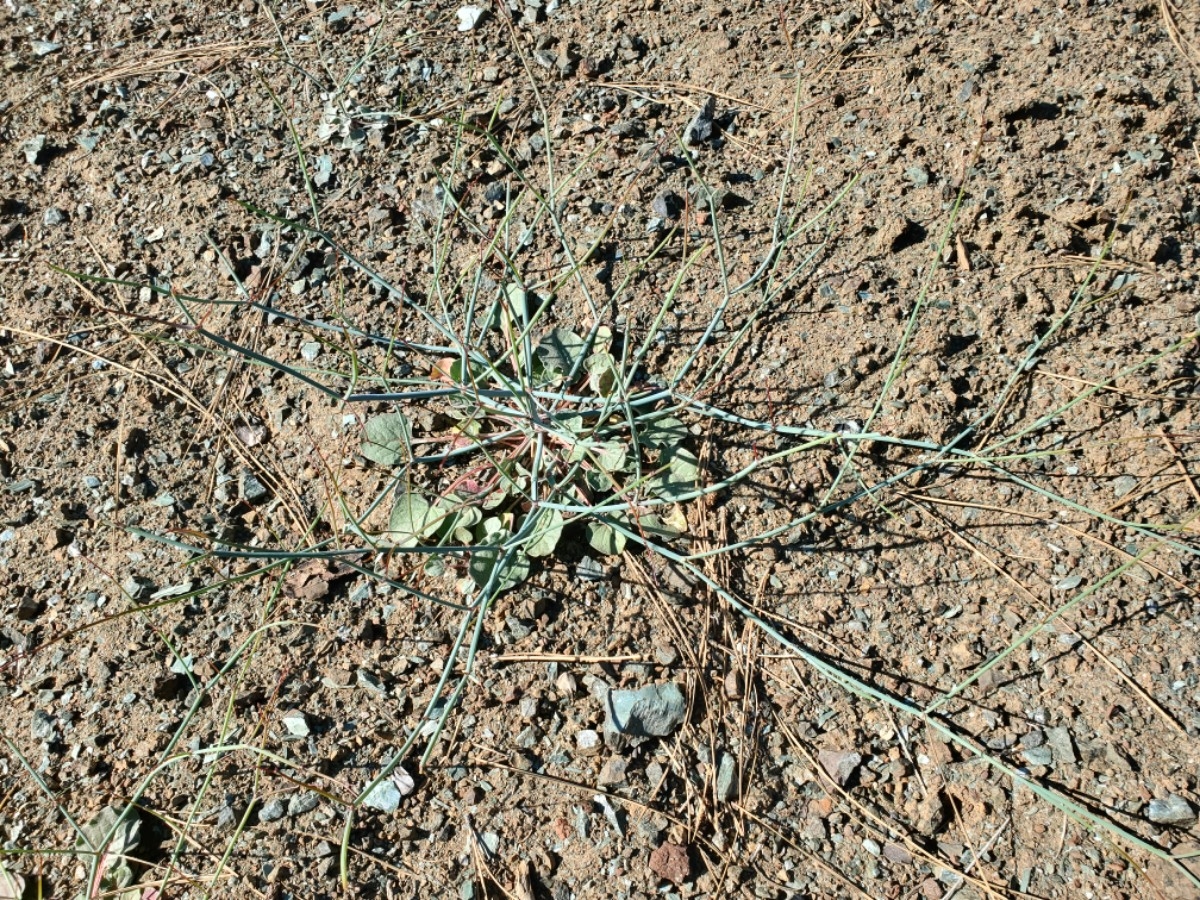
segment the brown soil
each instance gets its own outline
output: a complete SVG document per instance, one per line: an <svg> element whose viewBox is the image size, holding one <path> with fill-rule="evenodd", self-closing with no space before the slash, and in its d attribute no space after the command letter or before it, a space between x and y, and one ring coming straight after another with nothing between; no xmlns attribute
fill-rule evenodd
<svg viewBox="0 0 1200 900"><path fill-rule="evenodd" d="M0 863L48 897L85 893L85 864L65 852L101 807L135 800L142 827L133 876L163 897L335 897L346 807L415 730L423 730L397 810L357 809L347 843L347 889L362 897L1198 897L1195 876L1167 859L1199 849L1200 617L1195 589L1200 472L1196 355L1198 235L1194 9L1165 2L690 2L494 4L465 32L453 3L361 7L243 2L236 6L14 5L2 27L5 99L0 109ZM347 510L363 510L389 475L360 454L363 422L388 403L343 403L230 347L235 343L346 394L351 364L402 379L422 359L347 331L440 343L403 293L461 325L473 282L493 291L507 276L487 247L495 232L531 284L581 266L554 297L553 322L586 330L598 318L638 344L694 252L644 375L654 385L688 356L726 295L770 261L800 276L776 294L733 354L717 362L762 299L765 279L733 297L699 362L715 371L701 399L747 419L849 434L865 425L888 441L837 440L760 465L749 480L690 505L682 552L699 552L807 521L739 551L705 557L700 569L757 613L759 622L651 553L602 558L575 534L493 607L462 701L429 754L426 710L444 670L464 671L457 611L416 599L339 561L269 568L260 560L203 558L150 537L295 549L342 538ZM579 733L603 729L607 691L670 681L684 687L688 718L667 737L589 745ZM711 484L801 439L692 416L692 439ZM562 231L503 211L520 192L551 186ZM365 569L448 597L451 586L395 559L354 558ZM833 204L822 224L773 254L777 216L806 218ZM307 222L397 288L382 288L317 238L269 217ZM891 439L946 445L974 426L944 465ZM437 431L437 402L405 408L423 434ZM712 135L679 142L712 96ZM919 712L965 681L933 721ZM887 697L854 694L841 672Z"/></svg>

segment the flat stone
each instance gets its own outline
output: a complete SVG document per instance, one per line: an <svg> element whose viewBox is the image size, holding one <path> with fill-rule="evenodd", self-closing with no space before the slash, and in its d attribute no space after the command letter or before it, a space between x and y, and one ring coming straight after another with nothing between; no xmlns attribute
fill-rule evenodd
<svg viewBox="0 0 1200 900"><path fill-rule="evenodd" d="M258 812L258 820L263 823L268 823L282 818L286 811L286 804L282 798L273 798L261 806Z"/></svg>
<svg viewBox="0 0 1200 900"><path fill-rule="evenodd" d="M853 777L862 761L862 755L856 752L846 751L821 750L818 754L819 762L833 780L840 786L845 786Z"/></svg>
<svg viewBox="0 0 1200 900"><path fill-rule="evenodd" d="M298 737L304 737L310 735L310 728L304 713L298 710L294 710L287 713L282 720L282 724L290 735Z"/></svg>
<svg viewBox="0 0 1200 900"><path fill-rule="evenodd" d="M1074 744L1067 726L1058 726L1046 730L1045 737L1047 746L1051 749L1055 763L1059 765L1076 764L1078 759Z"/></svg>
<svg viewBox="0 0 1200 900"><path fill-rule="evenodd" d="M387 778L375 787L363 800L363 805L387 813L396 811L399 807L403 796L399 788L391 778Z"/></svg>
<svg viewBox="0 0 1200 900"><path fill-rule="evenodd" d="M737 759L731 754L722 752L718 766L716 782L716 793L719 800L727 802L732 800L739 794L739 787L737 775Z"/></svg>
<svg viewBox="0 0 1200 900"><path fill-rule="evenodd" d="M609 693L607 703L607 718L604 726L606 731L625 735L662 737L669 736L683 723L687 709L686 699L678 684L670 683L662 685L652 685L636 690L616 690Z"/></svg>
<svg viewBox="0 0 1200 900"><path fill-rule="evenodd" d="M1147 816L1153 823L1183 828L1189 828L1197 822L1197 815L1190 803L1184 797L1171 793L1165 800L1155 799L1150 801L1147 808Z"/></svg>
<svg viewBox="0 0 1200 900"><path fill-rule="evenodd" d="M578 753L583 756L594 756L600 751L602 743L600 735L595 730L589 729L583 729L576 736L576 744Z"/></svg>
<svg viewBox="0 0 1200 900"><path fill-rule="evenodd" d="M287 810L289 816L295 816L302 815L315 809L320 803L320 796L314 792L307 791L293 795L289 800Z"/></svg>

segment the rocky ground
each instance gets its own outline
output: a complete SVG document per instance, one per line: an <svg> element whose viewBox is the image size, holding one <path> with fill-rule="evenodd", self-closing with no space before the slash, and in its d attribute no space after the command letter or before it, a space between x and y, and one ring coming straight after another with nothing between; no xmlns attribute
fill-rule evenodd
<svg viewBox="0 0 1200 900"><path fill-rule="evenodd" d="M510 0L492 5L239 2L236 6L8 3L0 31L4 89L0 111L0 896L59 897L591 897L1182 898L1199 896L1200 665L1197 314L1196 8L1164 2L763 2ZM642 375L653 386L700 345L701 400L743 418L685 422L708 485L755 465L754 476L682 508L689 527L679 542L711 584L647 552L605 556L573 532L490 610L463 699L440 733L427 712L443 673L465 673L458 611L404 593L448 591L454 582L392 558L273 561L195 555L179 545L301 549L329 539L388 482L389 469L363 452L363 424L392 405L341 398L379 377L403 379L426 364L413 346L439 339L419 305L454 327L515 271L553 300L553 323L652 341ZM846 436L806 449L795 436L745 427L746 419ZM346 809L415 732L415 749L347 818ZM435 401L404 408L419 435L435 435L444 412ZM939 466L917 445L944 447L975 426ZM816 224L780 247L780 222ZM110 848L98 873L78 841ZM774 531L739 550L702 555Z"/></svg>

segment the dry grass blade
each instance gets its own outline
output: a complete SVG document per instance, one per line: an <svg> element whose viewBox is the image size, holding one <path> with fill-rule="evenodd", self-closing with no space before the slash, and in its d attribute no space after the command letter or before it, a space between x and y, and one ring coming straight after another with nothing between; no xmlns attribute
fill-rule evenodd
<svg viewBox="0 0 1200 900"><path fill-rule="evenodd" d="M254 53L270 47L275 42L268 40L250 40L233 42L217 42L162 51L151 55L139 54L105 69L87 75L68 82L67 87L72 90L101 82L149 76L184 65L191 65L203 72L234 62L248 61Z"/></svg>

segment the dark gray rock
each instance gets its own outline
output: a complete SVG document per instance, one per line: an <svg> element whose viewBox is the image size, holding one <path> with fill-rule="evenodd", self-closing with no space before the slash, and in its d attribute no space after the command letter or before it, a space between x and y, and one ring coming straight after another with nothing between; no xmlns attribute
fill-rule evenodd
<svg viewBox="0 0 1200 900"><path fill-rule="evenodd" d="M686 699L680 687L672 682L664 685L652 685L636 690L616 690L608 693L605 732L639 737L643 736L664 737L670 735L683 723L687 709Z"/></svg>
<svg viewBox="0 0 1200 900"><path fill-rule="evenodd" d="M1190 803L1184 797L1171 793L1165 800L1155 799L1150 801L1147 808L1147 816L1153 823L1183 828L1189 828L1197 822L1197 815Z"/></svg>

